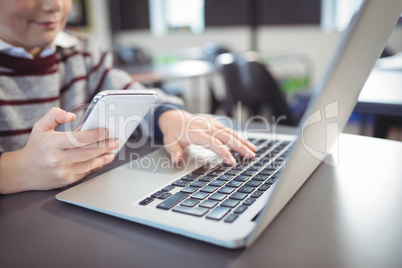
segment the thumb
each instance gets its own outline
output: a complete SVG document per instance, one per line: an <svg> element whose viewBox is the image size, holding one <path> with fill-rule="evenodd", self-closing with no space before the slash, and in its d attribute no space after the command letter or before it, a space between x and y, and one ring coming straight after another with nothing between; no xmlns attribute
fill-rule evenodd
<svg viewBox="0 0 402 268"><path fill-rule="evenodd" d="M39 129L37 130L47 131L51 131L55 129L59 124L63 124L71 122L75 120L76 116L75 114L67 112L59 108L55 107L54 107L48 111L35 125L35 127Z"/></svg>
<svg viewBox="0 0 402 268"><path fill-rule="evenodd" d="M181 160L183 156L183 152L185 148L180 144L178 140L173 137L165 135L163 139L163 142L166 150L171 156L172 161L173 163L177 163Z"/></svg>

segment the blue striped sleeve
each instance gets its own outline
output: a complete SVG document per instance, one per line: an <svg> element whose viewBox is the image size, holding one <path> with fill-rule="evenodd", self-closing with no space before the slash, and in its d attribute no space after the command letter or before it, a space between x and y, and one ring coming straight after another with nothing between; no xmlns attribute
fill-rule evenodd
<svg viewBox="0 0 402 268"><path fill-rule="evenodd" d="M154 115L154 136L157 138L163 138L163 135L160 129L158 124L158 120L161 114L169 110L173 110L177 109L179 110L183 110L183 107L179 105L171 104L162 104L155 110Z"/></svg>

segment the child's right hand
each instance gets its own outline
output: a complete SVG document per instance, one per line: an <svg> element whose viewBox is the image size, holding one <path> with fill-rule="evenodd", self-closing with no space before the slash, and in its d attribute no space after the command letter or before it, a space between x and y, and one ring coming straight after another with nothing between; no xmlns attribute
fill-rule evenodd
<svg viewBox="0 0 402 268"><path fill-rule="evenodd" d="M108 131L105 129L99 129L71 132L58 132L54 130L57 125L71 122L75 120L75 115L64 111L59 108L52 108L49 112L42 117L34 126L29 139L25 147L18 151L3 153L0 158L0 194L12 193L30 190L46 190L63 187L80 180L90 173L113 161L114 157L111 151L117 149L119 144L118 140L112 139L108 139Z"/></svg>

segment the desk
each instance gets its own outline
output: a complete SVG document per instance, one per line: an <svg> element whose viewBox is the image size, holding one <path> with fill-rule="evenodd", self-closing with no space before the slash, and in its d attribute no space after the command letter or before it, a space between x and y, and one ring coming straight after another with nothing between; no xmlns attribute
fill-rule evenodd
<svg viewBox="0 0 402 268"><path fill-rule="evenodd" d="M370 75L359 97L354 111L360 113L367 115L374 115L374 137L386 137L388 131L391 125L397 123L402 124L402 73L401 69L397 70L381 69L374 69Z"/></svg>
<svg viewBox="0 0 402 268"><path fill-rule="evenodd" d="M216 72L215 67L210 63L206 61L200 60L182 60L177 62L169 64L157 66L127 66L124 70L131 74L134 79L135 80L142 83L150 83L167 81L204 76ZM151 75L147 77L145 75L147 74L153 74L154 76Z"/></svg>
<svg viewBox="0 0 402 268"><path fill-rule="evenodd" d="M0 197L0 258L2 267L220 267L327 267L402 267L402 197L402 166L400 162L402 158L402 143L392 141L352 135L340 135L340 164L336 169L322 163L258 240L249 249L229 250L134 223L57 201L54 197L60 190L28 192ZM150 151L149 142L138 153L144 154Z"/></svg>
<svg viewBox="0 0 402 268"><path fill-rule="evenodd" d="M200 82L196 79L217 73L216 69L212 63L202 60L182 60L168 64L153 66L155 65L121 65L117 67L129 73L135 81L142 83L146 86L157 87L162 87L162 83L175 81L189 79L191 83L191 89L186 91L186 103L191 103L190 108L192 109L186 109L195 112L200 112L204 110L199 100L203 98Z"/></svg>
<svg viewBox="0 0 402 268"><path fill-rule="evenodd" d="M378 115L402 116L402 70L374 70L369 77L358 99L358 102L355 108L356 112L368 113Z"/></svg>

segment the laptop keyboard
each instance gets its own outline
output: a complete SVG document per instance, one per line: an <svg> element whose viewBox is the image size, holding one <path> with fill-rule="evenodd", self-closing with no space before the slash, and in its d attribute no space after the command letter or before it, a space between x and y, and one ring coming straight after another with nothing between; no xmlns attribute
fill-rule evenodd
<svg viewBox="0 0 402 268"><path fill-rule="evenodd" d="M284 165L289 155L292 142L286 141L259 139L250 139L250 142L257 146L256 158L250 160L242 157L236 152L231 152L236 160L236 164L232 166L223 163L212 167L207 165L199 168L191 173L186 175L141 201L139 204L145 206L153 202L160 201L156 208L199 217L205 217L207 219L232 223L260 197L276 182L278 172ZM178 192L172 194L172 189L180 188Z"/></svg>

